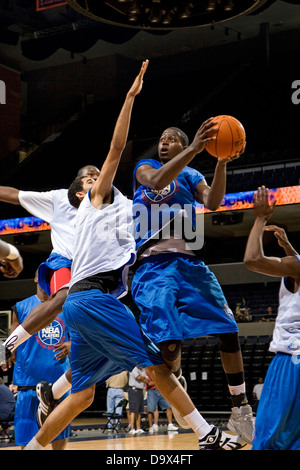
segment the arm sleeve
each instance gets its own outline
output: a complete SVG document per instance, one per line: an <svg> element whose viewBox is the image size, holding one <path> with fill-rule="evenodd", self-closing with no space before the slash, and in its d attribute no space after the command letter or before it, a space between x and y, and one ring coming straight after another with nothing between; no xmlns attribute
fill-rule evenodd
<svg viewBox="0 0 300 470"><path fill-rule="evenodd" d="M52 219L53 215L53 191L42 192L26 191L19 191L19 202L30 214L43 220L46 222L50 223Z"/></svg>

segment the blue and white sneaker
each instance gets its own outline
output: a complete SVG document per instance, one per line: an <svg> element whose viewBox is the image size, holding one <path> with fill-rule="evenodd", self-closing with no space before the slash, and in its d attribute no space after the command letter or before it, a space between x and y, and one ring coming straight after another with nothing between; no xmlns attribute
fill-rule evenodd
<svg viewBox="0 0 300 470"><path fill-rule="evenodd" d="M242 440L240 436L234 435L229 434L221 430L217 427L213 426L210 432L203 438L199 440L199 450L236 450L240 449L247 444Z"/></svg>
<svg viewBox="0 0 300 470"><path fill-rule="evenodd" d="M37 411L37 420L39 427L43 427L42 426L46 419L50 414L59 402L58 400L54 400L52 392L52 384L44 381L40 381L36 387L36 391L38 398L40 402Z"/></svg>

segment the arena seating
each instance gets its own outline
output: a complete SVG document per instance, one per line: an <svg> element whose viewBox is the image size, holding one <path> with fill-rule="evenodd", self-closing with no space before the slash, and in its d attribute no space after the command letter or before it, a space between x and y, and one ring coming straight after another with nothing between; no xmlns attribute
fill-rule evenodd
<svg viewBox="0 0 300 470"><path fill-rule="evenodd" d="M183 374L187 381L189 394L200 411L226 411L230 410L230 398L227 384L221 361L217 337L212 336L185 341L182 347L182 364ZM261 336L241 336L240 341L243 355L247 395L250 402L252 401L252 390L259 377L265 377L269 365L274 355L269 350L270 336L265 335Z"/></svg>

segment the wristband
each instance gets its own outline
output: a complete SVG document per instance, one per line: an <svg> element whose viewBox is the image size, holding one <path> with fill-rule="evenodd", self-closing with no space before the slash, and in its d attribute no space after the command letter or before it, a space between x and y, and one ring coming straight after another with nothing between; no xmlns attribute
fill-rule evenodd
<svg viewBox="0 0 300 470"><path fill-rule="evenodd" d="M12 261L13 260L17 260L15 259L19 258L20 254L17 248L14 246L10 244L7 245L9 245L10 253L5 258Z"/></svg>

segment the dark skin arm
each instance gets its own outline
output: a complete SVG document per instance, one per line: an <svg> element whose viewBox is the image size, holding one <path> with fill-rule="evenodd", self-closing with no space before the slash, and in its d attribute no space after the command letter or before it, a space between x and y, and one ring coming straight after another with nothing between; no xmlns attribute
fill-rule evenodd
<svg viewBox="0 0 300 470"><path fill-rule="evenodd" d="M294 281L294 289L296 290L300 283L300 264L298 260L295 256L273 257L265 256L263 246L262 238L266 223L270 219L274 212L276 201L272 203L269 202L269 191L263 186L254 194L254 210L255 220L247 242L244 258L244 262L247 268L253 271L277 277L291 277ZM289 254L295 254L295 251L291 246L287 248ZM283 242L279 239L279 244Z"/></svg>
<svg viewBox="0 0 300 470"><path fill-rule="evenodd" d="M161 190L171 183L180 173L193 159L198 154L204 149L206 143L215 139L214 135L215 131L215 121L211 118L203 123L198 130L192 143L188 146L183 146L178 140L176 145L179 145L179 153L171 159L163 164L162 168L155 169L149 165L142 165L137 169L136 178L138 185L143 185L150 189L157 190ZM226 164L240 157L240 153L232 157L218 159L212 184L210 187L203 179L197 186L194 195L196 201L204 205L208 210L217 210L221 203L226 191Z"/></svg>
<svg viewBox="0 0 300 470"><path fill-rule="evenodd" d="M19 198L19 190L15 188L12 187L0 186L0 201L3 202L9 203L11 204L20 205Z"/></svg>
<svg viewBox="0 0 300 470"><path fill-rule="evenodd" d="M195 156L203 150L206 143L214 139L213 134L213 127L215 123L212 118L207 120L201 125L196 134L192 143L188 147L181 145L181 152L172 159L164 164L161 168L157 169L152 168L150 165L143 165L138 168L136 175L137 182L141 185L143 185L150 189L161 190L171 183L188 164L192 161Z"/></svg>
<svg viewBox="0 0 300 470"><path fill-rule="evenodd" d="M91 190L90 196L92 204L97 208L100 208L103 203L110 203L112 187L115 175L117 171L120 160L127 141L131 115L135 98L141 91L143 83L143 78L148 66L148 60L142 64L139 74L134 81L126 96L126 98L118 118L114 131L109 152L101 169L101 172Z"/></svg>

